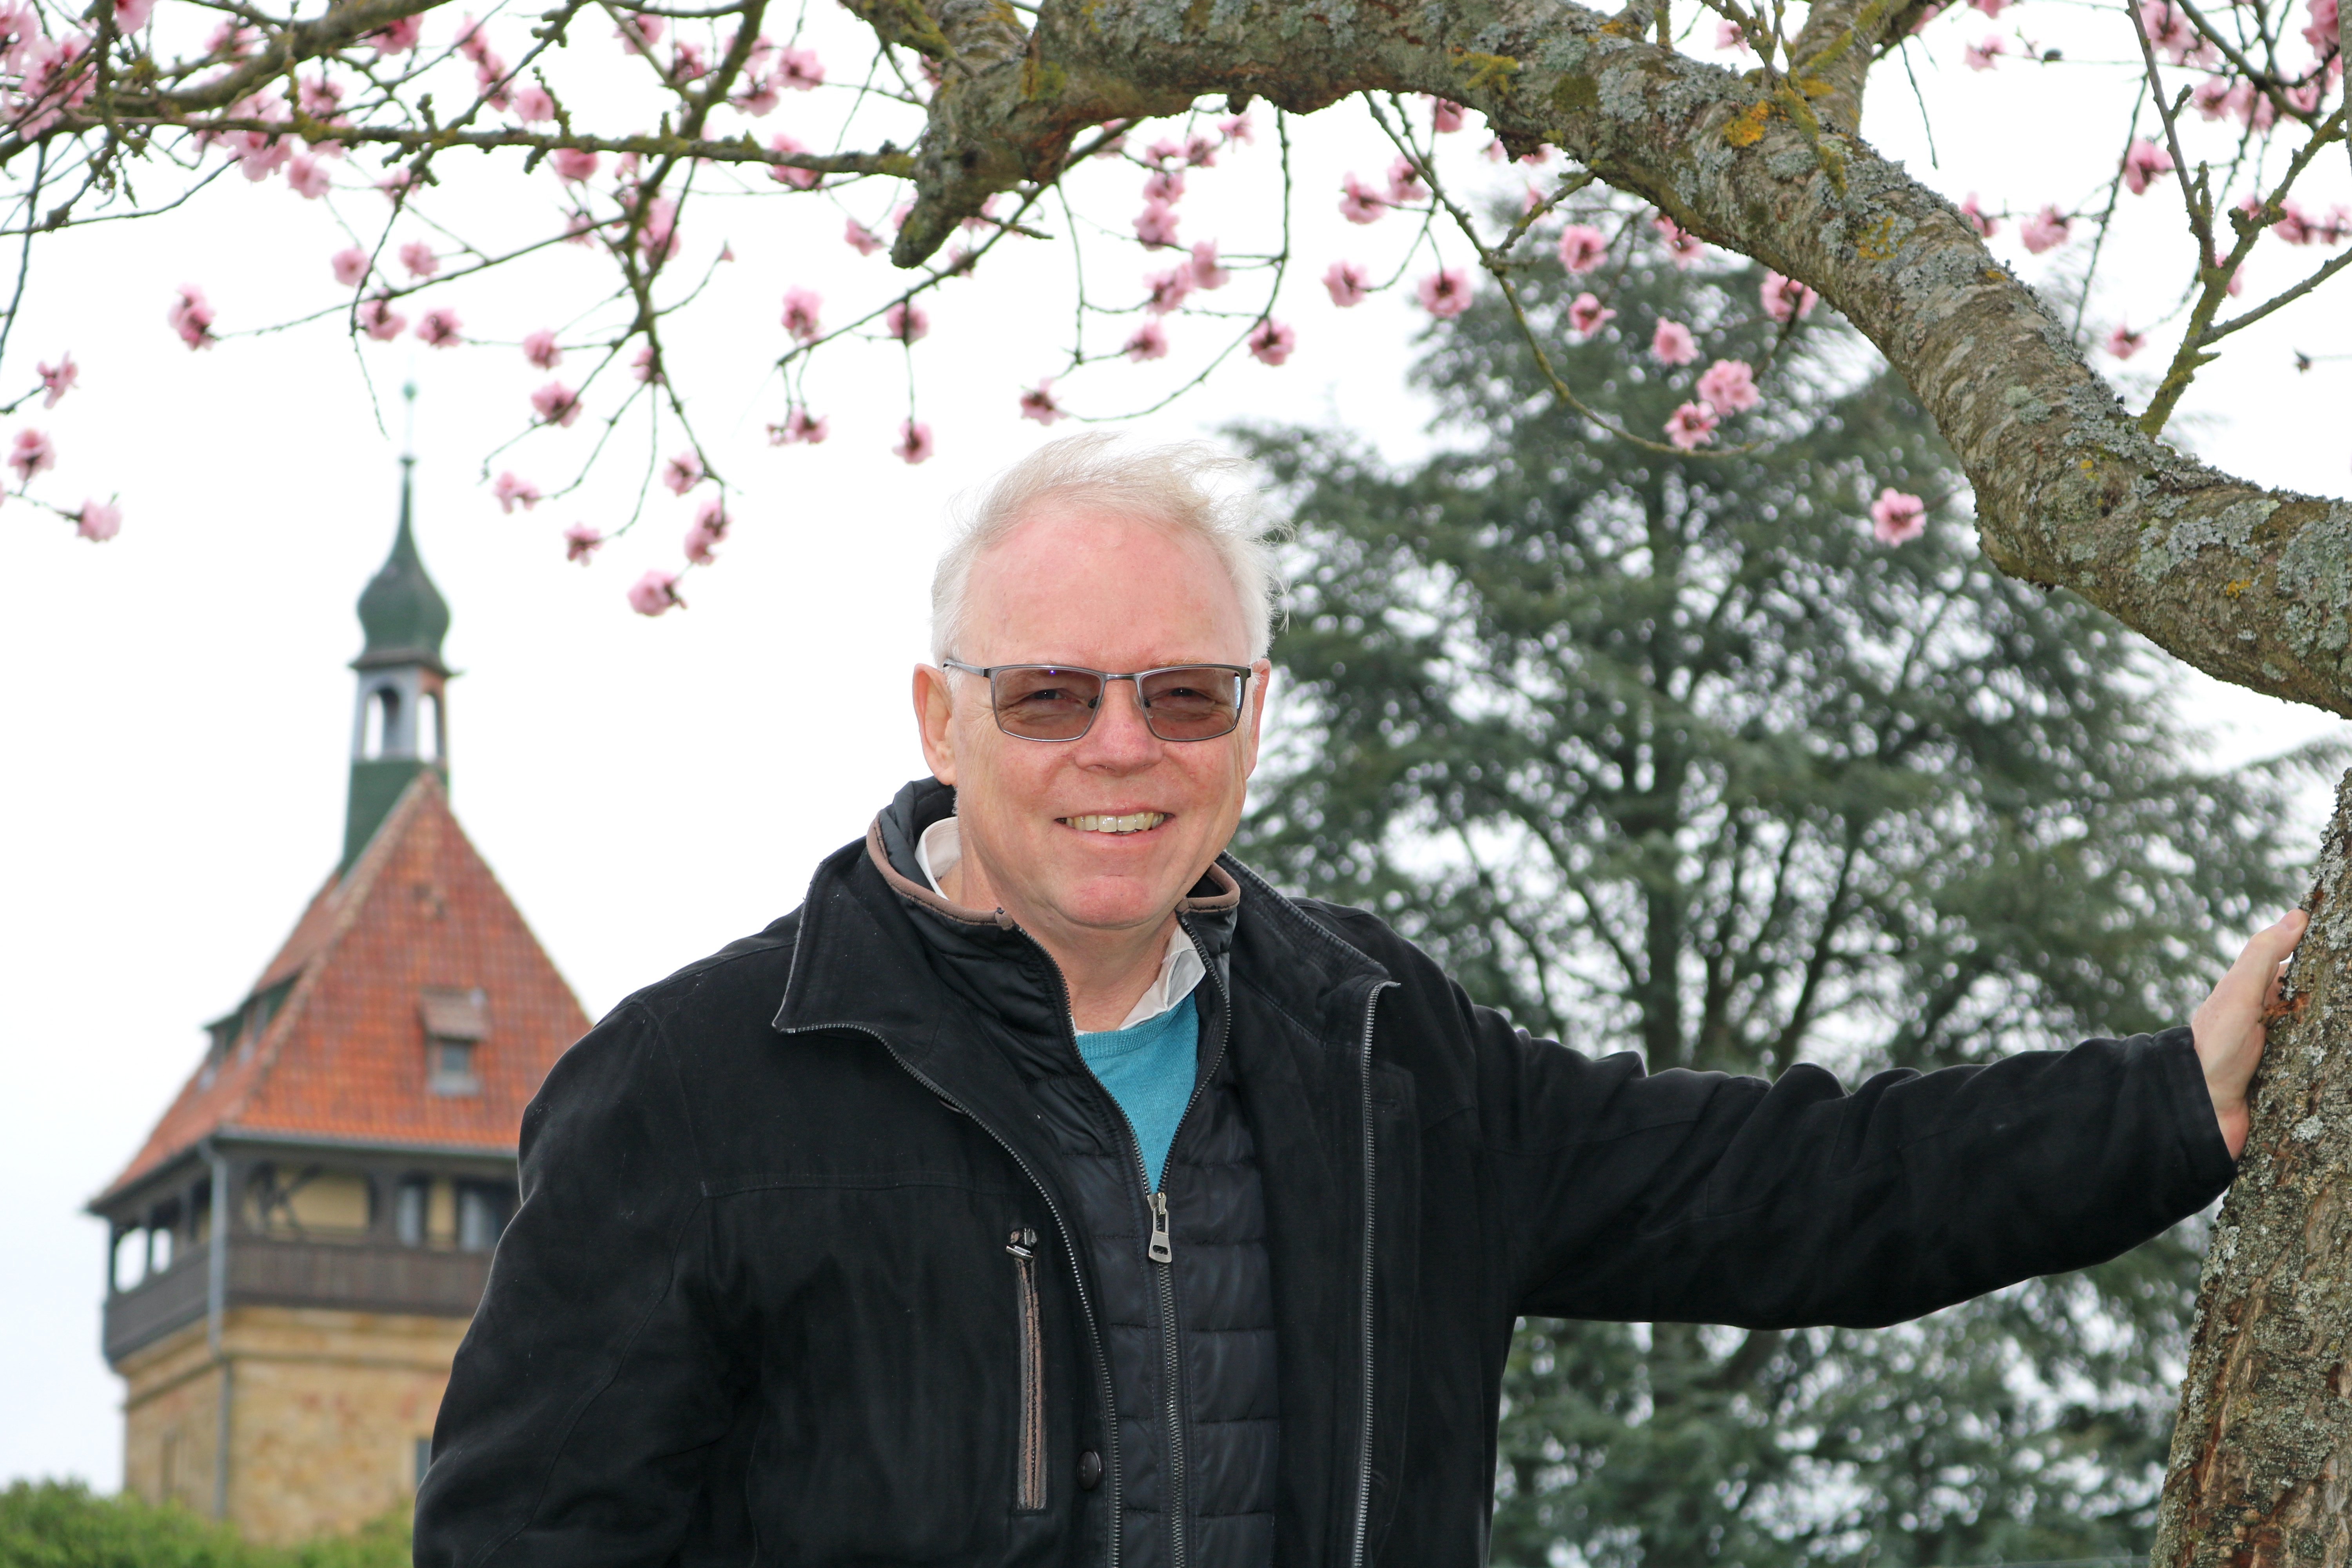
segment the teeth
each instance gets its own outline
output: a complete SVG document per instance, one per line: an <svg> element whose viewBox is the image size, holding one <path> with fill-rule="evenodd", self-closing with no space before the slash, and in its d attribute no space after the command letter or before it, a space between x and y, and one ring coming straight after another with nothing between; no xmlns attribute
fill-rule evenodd
<svg viewBox="0 0 2352 1568"><path fill-rule="evenodd" d="M1167 819L1166 813L1142 812L1123 816L1097 815L1079 816L1063 819L1069 826L1081 831L1123 834L1145 831L1158 826Z"/></svg>

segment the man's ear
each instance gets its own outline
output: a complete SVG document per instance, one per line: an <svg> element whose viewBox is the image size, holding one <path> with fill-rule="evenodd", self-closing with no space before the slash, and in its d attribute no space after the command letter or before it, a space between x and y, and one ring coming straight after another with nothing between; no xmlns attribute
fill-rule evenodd
<svg viewBox="0 0 2352 1568"><path fill-rule="evenodd" d="M1246 779L1254 773L1258 754L1262 724L1269 694L1272 668L1270 660L1261 658L1252 663L1253 675L1248 696L1250 709L1246 721L1246 735L1244 744L1243 776Z"/></svg>
<svg viewBox="0 0 2352 1568"><path fill-rule="evenodd" d="M929 770L938 782L952 786L956 784L952 731L952 702L948 672L926 664L918 664L913 670L912 698L921 746Z"/></svg>

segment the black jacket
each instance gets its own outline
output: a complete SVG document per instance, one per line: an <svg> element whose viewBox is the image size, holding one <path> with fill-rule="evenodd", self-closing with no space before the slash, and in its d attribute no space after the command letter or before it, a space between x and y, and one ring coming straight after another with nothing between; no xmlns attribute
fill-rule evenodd
<svg viewBox="0 0 2352 1568"><path fill-rule="evenodd" d="M415 1524L422 1565L1108 1563L1112 1477L1083 1489L1079 1457L1108 1452L1108 1366L1086 1265L1060 1227L1072 1205L1059 1147L994 1033L1066 1027L1027 1013L1059 985L1040 951L1021 983L975 994L972 968L945 963L918 921L939 914L885 878L878 832L827 858L799 911L625 1001L560 1061L524 1120L521 1196L446 1395ZM1801 1065L1775 1082L1681 1071L1648 1075L1630 1053L1594 1060L1512 1029L1370 914L1281 897L1228 858L1241 897L1232 921L1226 1050L1262 1180L1280 1415L1271 1558L1284 1568L1467 1567L1484 1561L1501 1373L1518 1314L1769 1326L1889 1324L2021 1279L2107 1258L2211 1201L2232 1174L2185 1029L1934 1073L1885 1072L1846 1095L1828 1073ZM1044 1510L1023 1510L1025 1373L1042 1380ZM1034 1328L1022 1320L1013 1235L1034 1231Z"/></svg>

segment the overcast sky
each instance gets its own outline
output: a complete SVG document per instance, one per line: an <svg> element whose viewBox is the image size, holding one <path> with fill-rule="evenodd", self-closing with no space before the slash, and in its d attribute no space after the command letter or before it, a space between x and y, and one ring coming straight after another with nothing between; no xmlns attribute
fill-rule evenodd
<svg viewBox="0 0 2352 1568"><path fill-rule="evenodd" d="M503 517L478 482L477 464L541 380L512 351L431 352L403 342L354 353L331 328L234 340L193 355L163 325L172 289L200 281L234 331L327 302L325 257L344 243L321 210L232 178L180 215L49 244L11 342L6 383L68 347L83 366L83 388L39 423L59 446L61 497L121 492L122 536L95 548L26 505L0 510L4 861L0 861L0 1477L74 1474L109 1489L120 1479L119 1387L96 1351L105 1235L79 1207L119 1170L198 1058L201 1023L236 1005L334 860L341 842L358 593L388 547L397 496L396 442L378 431L362 359L379 392L416 377L419 540L452 609L451 753L457 813L593 1016L632 989L792 908L811 868L921 765L904 709L908 666L923 654L925 588L949 499L1044 437L1013 416L1013 393L1052 367L1068 317L1059 269L1016 258L933 305L934 336L916 352L939 456L910 468L886 451L906 394L895 357L845 355L822 387L835 435L819 448L769 449L777 295L809 281L845 300L859 287L835 217L796 221L791 202L741 202L688 226L698 240L723 223L737 256L672 351L716 458L743 491L721 563L688 583L688 611L646 621L622 607L621 589L648 564L673 563L690 508L669 500L589 571L563 564L558 534L575 520L611 526L635 480L618 473L566 504ZM1136 434L1188 437L1237 416L1347 423L1400 460L1425 449L1425 410L1406 380L1420 312L1391 296L1340 316L1314 280L1334 257L1393 262L1404 220L1354 230L1333 212L1340 174L1388 164L1346 107L1299 126L1297 266L1276 314L1298 325L1300 349L1279 371L1240 360ZM1883 70L1870 133L1943 189L2071 204L2100 180L2123 139L2113 92L2094 71L1958 73L1948 59L1921 71L1942 134L1935 170L1906 88ZM2247 340L2192 394L2180 431L2213 460L2260 480L2346 494L2346 365L2294 374L2288 351L2350 352L2336 300ZM2224 762L2266 754L2340 725L2242 692L2191 682L2187 698ZM1263 110L1260 144L1186 198L1186 238L1265 232L1273 167ZM2110 245L2111 311L2158 298L2184 242L2153 200ZM468 324L509 340L546 322L541 282L519 275L464 297ZM1090 407L1130 406L1149 386L1108 376L1085 392ZM2076 13L2042 0L2017 12L2067 38ZM509 197L484 188L457 213L495 226ZM814 669L830 697L814 718L789 683ZM845 672L872 677L870 710L838 701ZM528 447L511 465L548 484L561 465Z"/></svg>

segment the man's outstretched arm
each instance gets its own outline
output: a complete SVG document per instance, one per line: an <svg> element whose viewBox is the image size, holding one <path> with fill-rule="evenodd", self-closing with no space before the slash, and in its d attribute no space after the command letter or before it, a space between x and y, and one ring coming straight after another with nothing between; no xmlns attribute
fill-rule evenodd
<svg viewBox="0 0 2352 1568"><path fill-rule="evenodd" d="M1847 1093L1827 1071L1800 1065L1775 1081L1680 1071L1647 1075L1631 1056L1593 1061L1476 1015L1479 1122L1519 1311L1576 1317L1719 1321L1763 1328L1822 1322L1871 1327L1919 1315L2031 1276L2078 1268L2118 1254L2205 1205L2226 1186L2243 1141L2245 1085L2261 1054L2263 1002L2302 927L2293 916L2257 937L2188 1027L1930 1073L1883 1072Z"/></svg>

